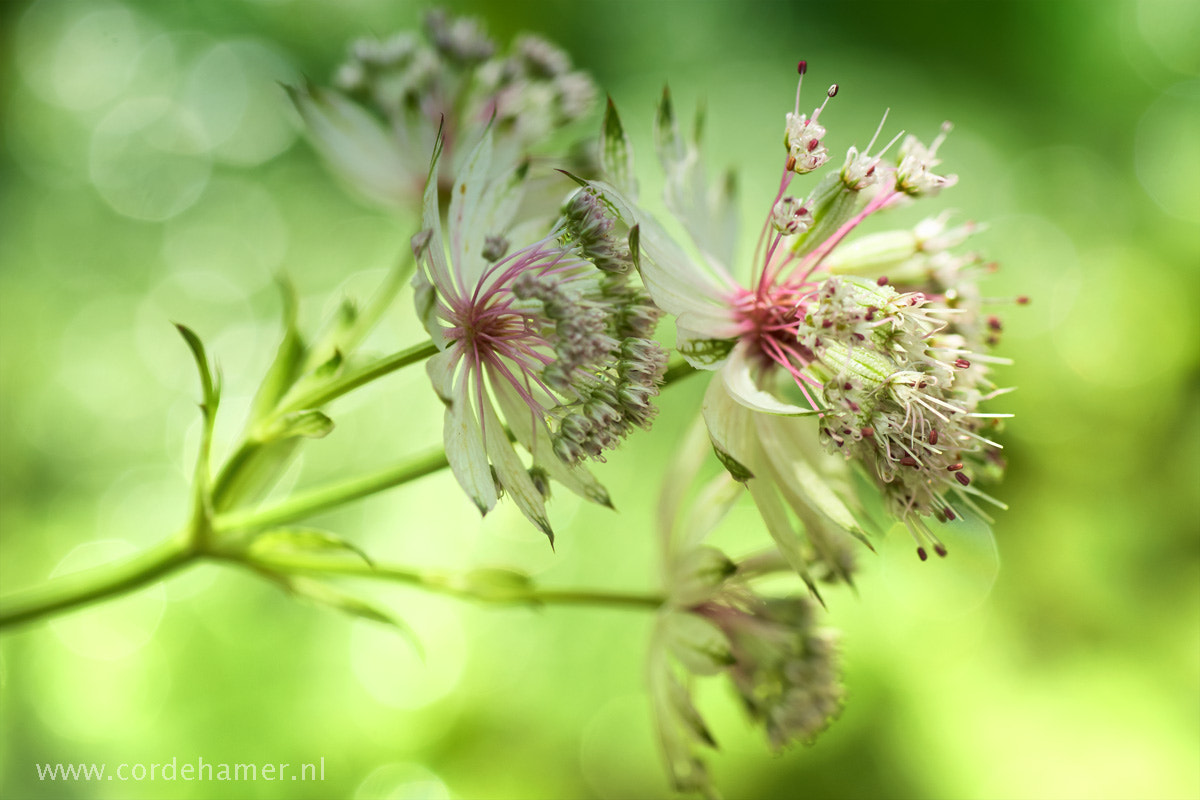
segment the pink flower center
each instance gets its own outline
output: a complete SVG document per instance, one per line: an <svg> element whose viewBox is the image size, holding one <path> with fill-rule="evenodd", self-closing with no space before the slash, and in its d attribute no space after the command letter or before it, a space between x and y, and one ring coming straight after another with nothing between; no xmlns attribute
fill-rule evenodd
<svg viewBox="0 0 1200 800"><path fill-rule="evenodd" d="M798 341L799 329L803 323L806 311L805 298L810 297L815 287L808 284L783 283L760 286L757 292L738 288L734 301L734 309L741 341L750 343L750 350L764 368L779 365L789 372L798 384L807 381L800 371L813 360L813 354Z"/></svg>

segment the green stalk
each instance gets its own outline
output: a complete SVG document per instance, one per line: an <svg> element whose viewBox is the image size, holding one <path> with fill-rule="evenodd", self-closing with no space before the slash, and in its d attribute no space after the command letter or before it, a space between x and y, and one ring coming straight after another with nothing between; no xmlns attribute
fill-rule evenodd
<svg viewBox="0 0 1200 800"><path fill-rule="evenodd" d="M510 605L558 605L595 606L634 609L659 609L666 601L665 595L616 592L597 590L541 590L534 587L497 593L472 588L469 575L464 578L450 574L420 571L358 561L305 560L303 556L275 557L265 558L239 554L234 557L250 566L274 572L365 578L413 586L431 592L477 602Z"/></svg>
<svg viewBox="0 0 1200 800"><path fill-rule="evenodd" d="M262 510L239 510L218 515L213 526L219 534L239 530L259 530L296 521L361 498L395 487L445 468L449 464L444 451L439 448L412 457L400 464L363 476L300 492L272 507Z"/></svg>
<svg viewBox="0 0 1200 800"><path fill-rule="evenodd" d="M275 415L280 415L297 410L317 408L363 385L404 367L427 359L439 351L432 340L403 350L348 373L322 386L291 399L285 398Z"/></svg>
<svg viewBox="0 0 1200 800"><path fill-rule="evenodd" d="M53 614L124 594L161 579L196 560L201 554L193 544L191 535L185 532L151 549L118 562L54 578L43 584L7 597L0 607L0 629L31 622Z"/></svg>

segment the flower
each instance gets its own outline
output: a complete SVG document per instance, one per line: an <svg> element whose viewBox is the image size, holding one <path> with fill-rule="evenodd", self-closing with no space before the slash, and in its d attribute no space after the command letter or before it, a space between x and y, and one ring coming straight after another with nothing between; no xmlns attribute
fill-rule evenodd
<svg viewBox="0 0 1200 800"><path fill-rule="evenodd" d="M715 796L704 757L704 749L717 747L716 739L693 701L691 689L697 678L714 675L727 677L753 722L761 725L772 748L778 750L797 740L810 744L841 711L844 693L834 632L816 626L817 605L808 598L762 596L751 582L777 568L768 557L749 557L736 562L703 541L745 490L727 472L707 483L693 502L684 504L685 486L692 481L703 450L681 456L682 473L665 482L660 523L667 599L657 619L649 655L649 677L654 715L661 744L675 790Z"/></svg>
<svg viewBox="0 0 1200 800"><path fill-rule="evenodd" d="M937 193L957 179L933 173L947 125L928 148L910 136L891 162L884 157L901 135L872 154L887 114L864 151L851 146L841 168L825 176L804 199L788 194L792 179L826 163L825 128L816 121L838 88L834 85L810 118L799 113L799 86L795 111L786 116L784 171L759 238L748 283L736 278L732 183L710 190L700 159L698 140L684 141L677 130L668 93L664 92L655 131L658 154L666 173L666 202L690 237L700 257L690 256L636 203L636 186L621 180L597 184L640 230L645 256L639 269L654 302L676 318L677 348L694 366L716 372L704 397L704 415L717 456L735 478L745 482L779 549L816 594L812 565L822 565L830 575L849 581L853 563L845 547L846 532L866 542L848 461L861 467L884 495L890 511L911 529L923 558L928 544L942 556L946 551L924 519L952 519L963 505L981 513L974 499L991 499L970 482L1000 446L983 432L999 416L979 412L978 404L1000 393L990 382L976 315L958 301L976 294L970 273L978 258L952 256L946 249L965 237L937 222L924 223L914 232L892 232L885 241L913 243L910 261L891 283L885 273L859 268L860 256L882 242L863 239L863 252L839 259L844 240L866 219L884 209ZM605 123L605 168L609 175L623 175L618 121Z"/></svg>
<svg viewBox="0 0 1200 800"><path fill-rule="evenodd" d="M507 164L559 128L585 115L594 103L595 89L589 76L572 68L568 55L551 43L530 33L516 38L507 55L497 55L497 47L476 19L451 17L439 8L426 14L423 36L407 30L384 40L360 39L351 46L348 58L336 71L332 87L289 88L289 94L306 123L310 141L341 179L367 198L388 207L415 208L421 201L427 159L440 129L447 155L440 177L446 188L481 128L492 120L495 145Z"/></svg>
<svg viewBox="0 0 1200 800"><path fill-rule="evenodd" d="M457 175L449 205L448 237L444 238L439 209L439 169L443 151L438 138L425 191L423 229L412 242L421 267L414 279L418 314L440 350L426 365L435 390L446 405L444 435L447 459L458 482L485 515L507 491L524 514L554 542L544 508L551 478L594 502L610 504L606 491L580 464L586 458L599 459L636 426L648 427L656 411L649 401L657 394L666 368L666 353L651 338L660 313L642 289L630 283L637 251L635 231L622 238L610 211L590 189L577 191L548 235L522 248L509 247L510 229L529 167L521 165L493 176L493 136L490 128ZM531 456L532 466L525 467L504 426Z"/></svg>

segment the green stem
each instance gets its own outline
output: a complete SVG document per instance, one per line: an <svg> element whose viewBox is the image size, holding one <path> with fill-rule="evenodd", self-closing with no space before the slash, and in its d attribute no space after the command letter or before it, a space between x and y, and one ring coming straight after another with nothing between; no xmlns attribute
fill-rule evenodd
<svg viewBox="0 0 1200 800"><path fill-rule="evenodd" d="M0 605L0 628L32 622L44 617L124 594L163 578L197 559L201 552L192 544L192 537L185 532L151 549L116 563L99 566L91 569L54 578L43 584L8 597Z"/></svg>
<svg viewBox="0 0 1200 800"><path fill-rule="evenodd" d="M409 365L427 359L438 352L437 347L431 340L401 351L362 367L317 388L292 399L286 398L277 412L278 415L301 409L318 408L335 399L361 386Z"/></svg>
<svg viewBox="0 0 1200 800"><path fill-rule="evenodd" d="M0 629L18 625L121 595L160 580L206 555L237 560L240 556L204 551L207 546L217 546L221 533L254 531L289 523L408 482L448 467L445 451L436 448L416 456L398 465L364 476L302 492L273 507L259 511L235 511L218 515L213 524L213 542L201 541L187 531L150 550L120 562L56 578L44 584L6 598L0 604ZM336 570L328 565L310 566L276 564L280 568L351 575L411 584L436 592L478 601L566 605L595 605L632 608L658 608L665 600L659 595L580 591L532 590L498 600L443 577L396 568L347 565ZM354 372L319 391L293 402L290 408L313 407L329 401L365 383L433 355L437 350L431 342L407 349ZM669 367L664 382L667 386L697 371L684 362ZM243 466L235 455L233 473Z"/></svg>
<svg viewBox="0 0 1200 800"><path fill-rule="evenodd" d="M363 476L300 492L277 505L263 510L240 510L219 515L213 524L218 533L240 530L259 530L299 520L357 499L371 495L408 482L445 468L449 464L444 451L439 448L415 456L400 464Z"/></svg>
<svg viewBox="0 0 1200 800"><path fill-rule="evenodd" d="M306 561L302 556L265 558L232 553L232 557L253 567L273 572L364 578L408 585L435 593L477 602L494 604L599 606L632 609L657 609L667 601L664 595L588 590L540 590L535 587L500 591L489 591L484 588L472 588L470 577L434 572L427 572L355 561Z"/></svg>

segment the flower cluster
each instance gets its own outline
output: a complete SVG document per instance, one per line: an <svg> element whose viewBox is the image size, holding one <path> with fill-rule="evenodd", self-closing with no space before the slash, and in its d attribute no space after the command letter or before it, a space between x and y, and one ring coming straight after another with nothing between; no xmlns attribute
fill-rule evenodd
<svg viewBox="0 0 1200 800"><path fill-rule="evenodd" d="M705 397L704 413L714 447L730 473L747 484L775 542L815 593L814 565L848 581L853 564L845 549L845 534L863 539L864 527L846 461L863 469L879 487L889 511L911 529L923 559L930 544L940 556L946 552L925 519L953 520L964 506L982 515L976 499L992 500L971 482L979 468L1000 464L989 430L1002 415L982 412L979 404L1003 392L991 383L987 365L998 360L979 352L995 342L1000 325L993 316L983 323L973 273L982 259L953 252L974 226L947 229L945 217L920 223L915 231L889 232L843 243L865 219L887 208L936 194L957 180L934 172L948 124L928 147L909 135L891 160L886 157L902 133L874 153L886 116L865 148L850 147L841 168L828 174L804 197L788 193L793 178L816 170L829 160L825 127L817 121L838 90L835 84L811 116L799 113L799 85L795 110L786 115L783 173L759 239L747 284L739 279L728 214L732 199L708 188L697 140L684 141L676 128L669 95L664 93L655 134L667 179L666 204L683 224L698 255L691 256L637 205L636 187L628 182L596 183L642 232L644 281L655 301L676 318L677 348L694 366L717 372ZM608 158L609 175L619 176L621 164ZM605 127L619 132L619 120Z"/></svg>
<svg viewBox="0 0 1200 800"><path fill-rule="evenodd" d="M306 124L310 140L338 175L365 197L390 207L411 208L420 204L428 157L439 134L448 153L439 176L446 187L483 127L491 123L497 151L513 161L561 127L586 115L594 103L596 89L587 74L574 69L567 54L548 40L528 34L517 37L505 54L473 18L453 18L440 9L426 14L423 35L407 31L382 39L364 38L353 43L346 61L334 72L333 87L310 86L289 91Z"/></svg>
<svg viewBox="0 0 1200 800"><path fill-rule="evenodd" d="M705 748L716 748L717 741L692 699L691 687L695 679L712 675L726 678L752 721L762 726L771 747L777 751L796 741L811 743L841 711L844 696L835 633L817 626L817 604L808 597L772 597L760 595L753 580L787 566L768 555L746 558L736 562L703 541L741 495L744 488L725 472L713 479L691 503L683 503L687 483L693 483L701 451L683 455L680 474L664 488L660 535L664 556L664 577L669 599L658 619L649 656L651 691L662 748L676 789L714 795L704 756Z"/></svg>
<svg viewBox="0 0 1200 800"><path fill-rule="evenodd" d="M680 375L690 367L713 373L703 398L701 445L666 482L661 523L665 594L650 654L651 692L664 751L677 789L712 793L702 750L716 744L689 692L695 677L723 675L774 748L812 739L840 712L843 696L834 637L818 625L822 583L853 583L859 547L882 526L870 510L878 505L910 530L921 559L948 553L933 528L968 514L986 518L979 501L1001 504L979 488L1003 469L995 432L1003 416L984 407L1004 391L991 380L1002 325L976 284L995 265L963 247L978 228L942 214L908 229L856 235L862 222L891 208L935 196L958 180L940 171L939 151L951 127L946 123L929 144L900 132L878 148L887 113L864 148L853 146L804 192L792 192L793 181L830 165L826 108L839 91L835 83L811 114L799 110L805 62L800 62L795 105L785 116L780 181L769 201L753 253L739 251L733 174L711 181L700 153L700 117L690 138L681 134L669 92L664 91L653 128L656 153L665 173L665 203L688 237L682 245L640 204L631 145L611 100L603 120L598 161L605 177L556 194L551 218L530 211L527 194L536 177L526 150L587 111L595 91L562 51L538 37L520 36L504 56L475 22L433 12L423 33L356 43L333 88L292 92L317 146L343 176L371 197L401 205L419 193L423 228L411 241L419 267L413 281L417 311L437 350L426 368L444 409L446 459L461 487L485 515L504 494L553 542L546 506L552 480L592 501L610 506L608 494L586 467L655 419L653 400L667 380L667 353L654 339L660 316L674 317ZM774 544L768 552L736 561L703 541L736 499L748 492ZM686 510L682 499L710 443L724 469ZM810 595L767 597L754 581L777 570L798 574Z"/></svg>
<svg viewBox="0 0 1200 800"><path fill-rule="evenodd" d="M445 440L447 456L456 478L483 514L493 508L501 492L508 491L524 514L554 541L544 507L551 478L593 501L609 505L608 494L580 464L586 458L600 459L635 427L648 427L656 412L650 401L657 394L666 369L666 353L652 338L660 313L642 289L629 281L635 271L636 231L621 239L610 211L593 192L582 188L568 201L559 220L545 236L510 253L509 230L527 172L524 165L493 179L493 138L490 130L472 153L455 183L449 210L449 236L442 237L438 180L441 147L436 148L426 189L424 228L414 239L413 248L423 267L415 279L417 311L441 352L427 363L437 395L446 403ZM512 437L532 456L530 468L517 456L495 406L499 405Z"/></svg>

